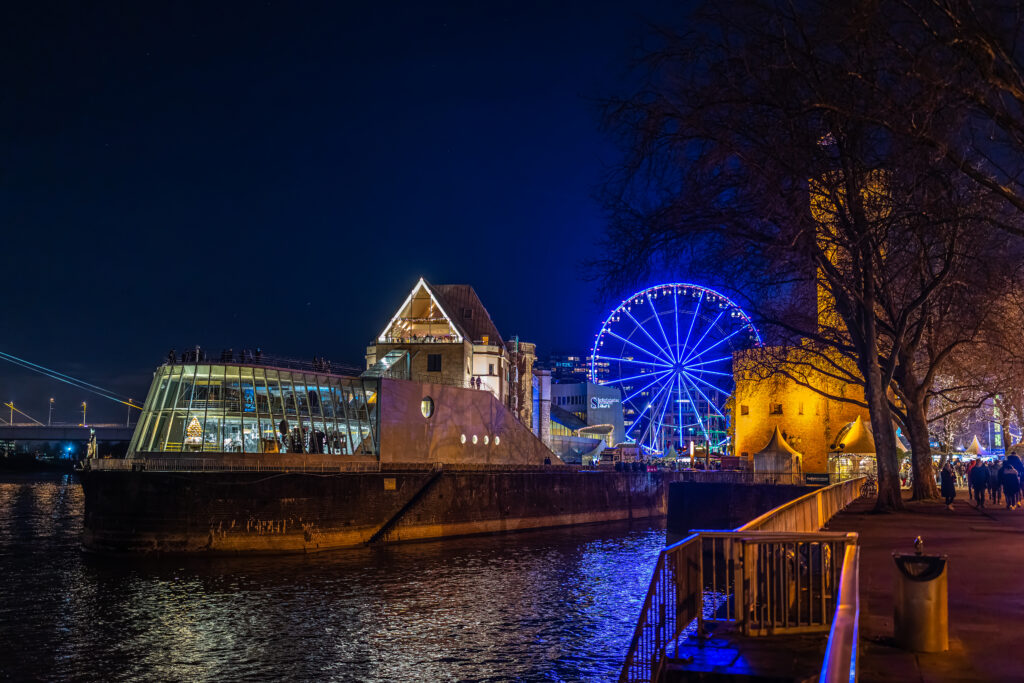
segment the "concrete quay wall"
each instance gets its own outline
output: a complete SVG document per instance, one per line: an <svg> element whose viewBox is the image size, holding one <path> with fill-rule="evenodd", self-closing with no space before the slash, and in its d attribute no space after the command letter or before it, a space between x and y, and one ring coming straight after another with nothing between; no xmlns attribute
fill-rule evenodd
<svg viewBox="0 0 1024 683"><path fill-rule="evenodd" d="M169 472L85 471L80 473L85 495L83 547L95 552L197 554L302 553L360 546L372 541L388 543L663 516L667 511L668 483L677 476L668 472L644 473L551 471L487 472L443 471L347 473Z"/></svg>
<svg viewBox="0 0 1024 683"><path fill-rule="evenodd" d="M731 530L775 508L818 488L813 486L772 484L697 482L673 482L669 484L667 519L667 528L672 534L685 535L695 529Z"/></svg>

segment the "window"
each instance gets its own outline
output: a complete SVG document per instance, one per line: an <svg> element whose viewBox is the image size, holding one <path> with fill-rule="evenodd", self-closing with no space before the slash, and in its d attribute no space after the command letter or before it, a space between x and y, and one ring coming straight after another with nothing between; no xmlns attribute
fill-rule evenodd
<svg viewBox="0 0 1024 683"><path fill-rule="evenodd" d="M472 319L473 315L473 309L468 307L463 307L462 311L462 315L464 319Z"/></svg>
<svg viewBox="0 0 1024 683"><path fill-rule="evenodd" d="M472 437L472 442L473 444L477 444L478 443L478 439L477 435L474 434Z"/></svg>
<svg viewBox="0 0 1024 683"><path fill-rule="evenodd" d="M490 363L488 367L488 375L492 375L493 376L495 374L494 369L494 364Z"/></svg>
<svg viewBox="0 0 1024 683"><path fill-rule="evenodd" d="M496 435L494 438L494 445L499 445L500 443L500 437Z"/></svg>
<svg viewBox="0 0 1024 683"><path fill-rule="evenodd" d="M433 415L434 411L434 403L431 397L426 397L421 400L421 412L425 418L429 418Z"/></svg>
<svg viewBox="0 0 1024 683"><path fill-rule="evenodd" d="M460 442L463 444L465 444L467 440L467 438L465 434L462 434L460 438Z"/></svg>
<svg viewBox="0 0 1024 683"><path fill-rule="evenodd" d="M781 402L776 404L771 404L770 410L770 414L779 415L783 415L783 410Z"/></svg>
<svg viewBox="0 0 1024 683"><path fill-rule="evenodd" d="M745 405L741 405L740 408L740 414L743 415L748 415L749 413L749 406Z"/></svg>
<svg viewBox="0 0 1024 683"><path fill-rule="evenodd" d="M804 405L801 401L798 405L798 412L799 416L804 414Z"/></svg>
<svg viewBox="0 0 1024 683"><path fill-rule="evenodd" d="M428 354L427 359L427 372L441 372L442 366L442 358L441 354Z"/></svg>

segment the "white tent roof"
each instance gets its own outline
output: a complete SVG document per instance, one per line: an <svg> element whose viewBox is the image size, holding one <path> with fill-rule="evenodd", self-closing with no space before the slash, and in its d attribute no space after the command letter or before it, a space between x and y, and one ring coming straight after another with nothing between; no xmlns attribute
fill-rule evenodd
<svg viewBox="0 0 1024 683"><path fill-rule="evenodd" d="M784 454L798 457L802 455L789 445L781 433L777 425L769 441L764 448L753 455L755 456Z"/></svg>
<svg viewBox="0 0 1024 683"><path fill-rule="evenodd" d="M966 449L966 453L974 455L984 455L988 453L981 445L977 436L975 435L971 443Z"/></svg>

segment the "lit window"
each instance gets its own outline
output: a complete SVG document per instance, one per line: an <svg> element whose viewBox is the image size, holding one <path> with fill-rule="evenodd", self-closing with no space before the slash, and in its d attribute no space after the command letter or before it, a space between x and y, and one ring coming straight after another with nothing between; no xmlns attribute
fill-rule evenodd
<svg viewBox="0 0 1024 683"><path fill-rule="evenodd" d="M466 435L464 434L462 434L460 438L461 443L464 444L466 443L467 439Z"/></svg>
<svg viewBox="0 0 1024 683"><path fill-rule="evenodd" d="M489 444L489 436L487 435L486 434L483 438L484 443L485 445Z"/></svg>
<svg viewBox="0 0 1024 683"><path fill-rule="evenodd" d="M783 414L783 408L781 403L777 404L772 404L770 411L771 414L779 415Z"/></svg>
<svg viewBox="0 0 1024 683"><path fill-rule="evenodd" d="M498 437L497 434L494 438L494 443L495 445L499 445L500 441L499 435Z"/></svg>
<svg viewBox="0 0 1024 683"><path fill-rule="evenodd" d="M431 397L426 397L421 400L421 413L425 418L429 418L433 415L434 411L434 403Z"/></svg>
<svg viewBox="0 0 1024 683"><path fill-rule="evenodd" d="M472 443L477 445L478 439L477 435L473 435L472 438Z"/></svg>

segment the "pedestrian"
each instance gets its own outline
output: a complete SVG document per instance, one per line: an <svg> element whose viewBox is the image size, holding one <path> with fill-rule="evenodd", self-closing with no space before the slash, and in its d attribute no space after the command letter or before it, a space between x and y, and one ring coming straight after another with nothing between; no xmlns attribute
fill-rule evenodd
<svg viewBox="0 0 1024 683"><path fill-rule="evenodd" d="M1009 511L1018 508L1018 500L1020 492L1020 477L1010 463L1004 462L999 474L999 482L1004 494L1006 507Z"/></svg>
<svg viewBox="0 0 1024 683"><path fill-rule="evenodd" d="M968 493L969 500L973 499L973 489L970 483L971 477L971 473L977 462L976 460L971 460L967 465L965 471L965 477L967 485Z"/></svg>
<svg viewBox="0 0 1024 683"><path fill-rule="evenodd" d="M977 509L983 509L985 505L985 499L989 481L989 471L979 457L974 461L974 466L970 469L969 478L969 483L974 495Z"/></svg>
<svg viewBox="0 0 1024 683"><path fill-rule="evenodd" d="M995 459L987 465L989 472L989 489L992 503L999 505L1000 501L1002 489L1000 482L1000 469Z"/></svg>
<svg viewBox="0 0 1024 683"><path fill-rule="evenodd" d="M945 500L946 505L949 510L953 510L953 501L956 495L955 480L955 476L951 464L947 461L940 473L941 485L941 493Z"/></svg>

